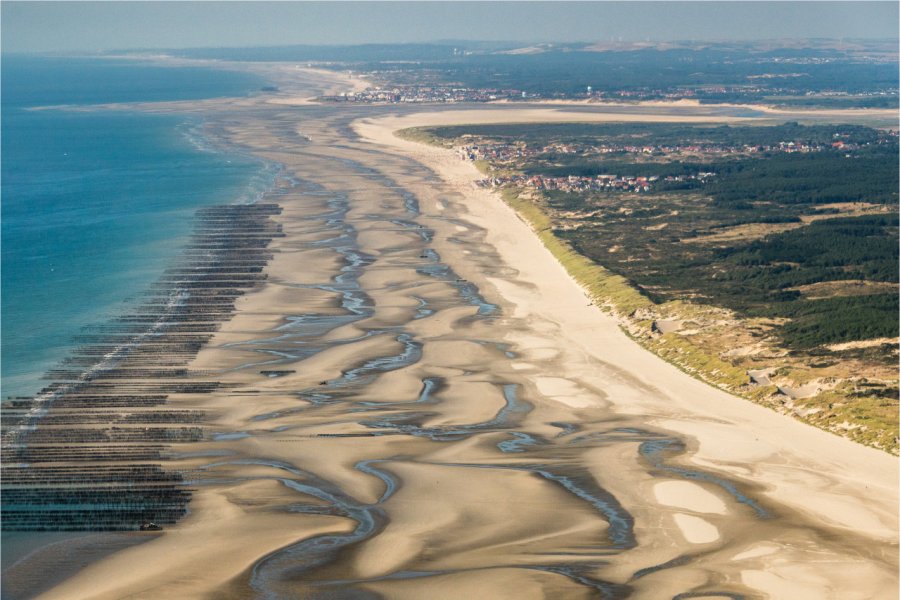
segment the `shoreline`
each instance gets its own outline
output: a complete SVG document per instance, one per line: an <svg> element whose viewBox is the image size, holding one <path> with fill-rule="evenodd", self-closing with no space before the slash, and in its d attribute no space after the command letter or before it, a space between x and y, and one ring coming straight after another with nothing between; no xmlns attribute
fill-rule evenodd
<svg viewBox="0 0 900 600"><path fill-rule="evenodd" d="M175 465L200 481L188 517L157 538L93 564L41 598L195 597L322 590L326 584L402 598L516 595L525 599L589 594L588 580L634 590L634 598L722 589L787 598L779 584L795 581L790 600L823 598L832 589L858 590L869 597L889 599L896 585L896 465L876 450L829 443L834 437L708 387L648 353L622 334L614 320L588 305L582 291L516 214L487 190L474 190L472 166L414 144L397 146L390 122L372 126L359 141L341 129L354 117L316 112L307 119L261 97L250 103L204 105L229 110L225 141L285 166L285 180L268 197L284 208L265 282L237 301L236 311L188 366L224 383L222 391L209 395L177 394L172 405L208 413L205 441L179 447ZM324 537L342 551L308 579L302 566L321 560L308 543ZM653 441L672 443L674 457L651 453ZM246 105L274 110L266 114L239 111ZM478 315L493 302L500 315ZM770 508L782 520L759 519Z"/></svg>

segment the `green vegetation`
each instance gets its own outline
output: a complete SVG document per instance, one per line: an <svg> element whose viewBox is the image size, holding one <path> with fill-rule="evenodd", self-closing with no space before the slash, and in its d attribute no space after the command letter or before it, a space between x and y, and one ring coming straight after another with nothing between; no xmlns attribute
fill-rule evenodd
<svg viewBox="0 0 900 600"><path fill-rule="evenodd" d="M863 280L885 282L897 282L897 214L821 220L795 230L772 234L751 242L738 238L718 245L685 243L681 239L686 227L696 231L701 222L708 233L717 229L708 224L713 218L724 218L699 199L678 204L678 214L659 215L649 210L623 215L615 208L590 219L589 224L578 229L556 232L578 250L611 270L625 276L657 302L683 298L732 309L745 316L790 319L777 330L787 347L804 350L818 345L898 335L896 292L856 296L841 296L811 300L787 288L826 281ZM647 230L655 224L667 223L665 229Z"/></svg>
<svg viewBox="0 0 900 600"><path fill-rule="evenodd" d="M735 144L755 146L774 144L783 141L801 141L809 143L830 144L837 139L862 144L875 142L884 136L876 130L858 125L801 125L795 122L771 126L748 125L736 126L714 124L642 123L592 123L492 124L425 127L405 130L427 134L440 144L467 137L475 139L546 145L554 143L579 144L616 143L653 144L659 146L673 146L679 144Z"/></svg>
<svg viewBox="0 0 900 600"><path fill-rule="evenodd" d="M803 96L775 96L765 97L760 100L767 103L771 102L783 106L801 108L837 109L860 108L869 108L876 109L897 107L898 99L897 95L889 95L864 95L830 96L817 95Z"/></svg>
<svg viewBox="0 0 900 600"><path fill-rule="evenodd" d="M782 154L755 159L711 164L721 176L703 192L714 198L717 205L740 203L745 207L758 200L778 204L820 204L842 202L872 202L882 204L896 204L898 199L897 180L897 143L865 147L849 157L840 152L833 151L805 154Z"/></svg>
<svg viewBox="0 0 900 600"><path fill-rule="evenodd" d="M437 146L450 147L453 145L453 141L438 134L431 128L425 128L420 127L416 128L408 128L396 132L397 137L410 141Z"/></svg>
<svg viewBox="0 0 900 600"><path fill-rule="evenodd" d="M899 308L897 294L879 294L869 296L838 298L829 298L811 301L798 301L777 308L778 316L789 317L790 321L781 328L781 335L789 346L797 348L812 348L823 344L888 337L898 337L897 317ZM764 312L776 312L772 310Z"/></svg>

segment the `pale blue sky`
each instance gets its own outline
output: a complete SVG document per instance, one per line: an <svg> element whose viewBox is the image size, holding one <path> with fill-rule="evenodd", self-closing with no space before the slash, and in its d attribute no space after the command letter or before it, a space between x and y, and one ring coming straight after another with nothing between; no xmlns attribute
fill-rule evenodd
<svg viewBox="0 0 900 600"><path fill-rule="evenodd" d="M421 42L445 39L548 41L606 41L620 37L626 40L703 40L799 37L896 38L898 34L898 2L491 2L28 2L4 0L0 4L2 15L2 47L4 52L87 51L135 48L166 48L306 44L345 44L379 42Z"/></svg>

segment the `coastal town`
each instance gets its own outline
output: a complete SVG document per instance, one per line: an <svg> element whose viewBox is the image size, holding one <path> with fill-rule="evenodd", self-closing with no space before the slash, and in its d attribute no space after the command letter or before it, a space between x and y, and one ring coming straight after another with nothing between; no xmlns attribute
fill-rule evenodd
<svg viewBox="0 0 900 600"><path fill-rule="evenodd" d="M555 177L536 175L528 177L523 175L495 176L482 179L475 183L480 187L501 187L511 184L539 190L556 190L566 192L595 191L642 192L648 192L657 184L661 182L672 183L692 181L700 183L704 183L717 174L710 172L701 172L696 174L660 177L656 176L623 176L612 174L604 174L591 177L587 176L577 176Z"/></svg>
<svg viewBox="0 0 900 600"><path fill-rule="evenodd" d="M825 143L797 140L766 144L636 144L614 143L590 144L556 143L545 145L530 145L524 142L467 144L456 148L457 155L463 160L472 162L484 161L496 166L531 158L544 158L560 155L602 156L621 155L676 159L685 158L708 160L726 157L743 157L757 155L809 153L828 151L844 152L846 156L868 145L846 140L846 133L834 132L832 143ZM661 184L671 185L687 183L704 184L717 174L711 171L698 171L690 174L641 176L633 175L601 174L590 176L575 175L557 176L498 173L475 182L478 186L492 188L513 185L540 190L557 190L567 192L592 191L606 191L646 193ZM878 143L897 137L897 132L890 129Z"/></svg>
<svg viewBox="0 0 900 600"><path fill-rule="evenodd" d="M750 82L737 85L711 85L673 89L663 88L615 89L603 90L587 85L575 92L541 92L516 89L488 87L482 88L446 85L396 84L377 85L362 90L322 96L317 99L325 103L379 104L426 104L481 103L504 101L520 101L565 100L595 103L658 101L674 102L686 100L714 103L741 99L755 99L763 95L789 97L803 96L809 98L848 98L852 96L840 90L825 90L815 94L805 93L792 87L774 87L757 83L767 79L766 75L752 76ZM897 89L885 89L858 94L854 97L868 99L897 98ZM784 77L780 75L767 78Z"/></svg>
<svg viewBox="0 0 900 600"><path fill-rule="evenodd" d="M428 86L396 86L386 87L376 86L361 91L341 93L337 95L323 96L318 100L333 103L376 104L409 104L487 102L500 100L527 99L540 99L539 96L512 89L497 89L493 88L477 89L464 87Z"/></svg>
<svg viewBox="0 0 900 600"><path fill-rule="evenodd" d="M821 143L799 140L787 140L769 144L711 144L695 143L666 145L654 144L633 144L615 143L587 144L558 143L536 146L522 142L469 144L459 147L456 152L463 158L471 161L482 160L502 162L546 155L612 155L616 154L639 155L656 158L715 158L773 153L807 153L831 150L849 152L855 151L868 144L846 141L846 133L835 132L831 143ZM897 139L898 131L885 131L878 143L886 142L891 138Z"/></svg>
<svg viewBox="0 0 900 600"><path fill-rule="evenodd" d="M699 99L727 94L762 94L767 88L752 84L737 86L711 86L699 90L689 89L674 90L650 88L642 89L598 90L588 85L576 93L554 92L550 93L530 92L517 89L460 87L437 85L432 86L399 84L386 86L374 86L361 91L322 96L321 101L333 103L376 104L492 102L501 101L578 100L588 102L629 102L653 100L673 101ZM790 93L787 89L777 89L779 93Z"/></svg>

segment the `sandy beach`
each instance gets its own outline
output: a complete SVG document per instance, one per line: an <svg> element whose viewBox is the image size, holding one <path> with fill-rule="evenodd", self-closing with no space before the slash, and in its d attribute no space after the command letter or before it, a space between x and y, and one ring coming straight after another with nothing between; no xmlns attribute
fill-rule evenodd
<svg viewBox="0 0 900 600"><path fill-rule="evenodd" d="M47 599L329 597L442 598L654 598L893 599L898 591L898 459L808 426L710 387L642 349L620 330L617 321L594 306L524 222L492 192L473 185L480 174L452 152L398 139L393 132L411 126L500 122L627 121L734 122L750 117L707 107L581 108L499 106L472 109L318 106L307 100L342 83L306 70L279 95L236 102L171 103L154 111L203 111L213 140L283 165L282 176L265 200L278 203L284 236L273 239L266 280L237 301L237 311L189 365L196 375L222 384L213 394L173 393L171 407L204 411L203 441L176 445L166 468L183 470L194 493L188 516L156 538L109 555L38 597Z"/></svg>

